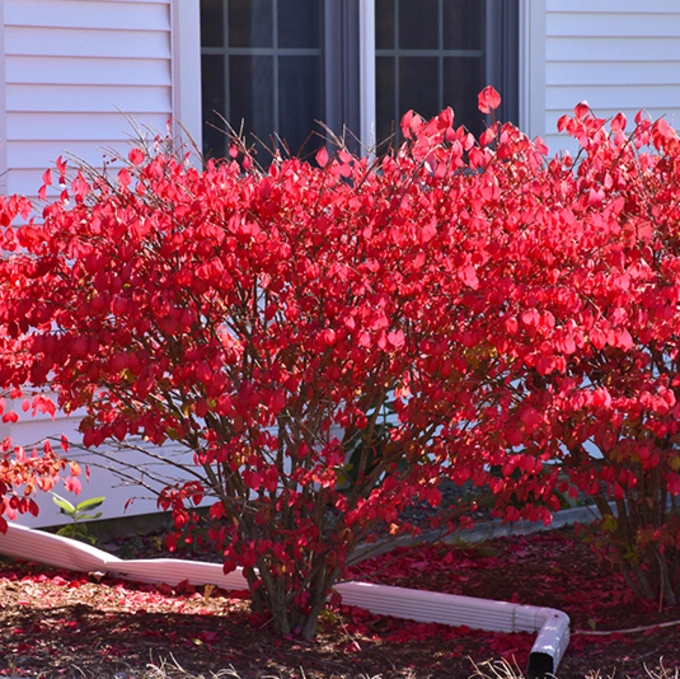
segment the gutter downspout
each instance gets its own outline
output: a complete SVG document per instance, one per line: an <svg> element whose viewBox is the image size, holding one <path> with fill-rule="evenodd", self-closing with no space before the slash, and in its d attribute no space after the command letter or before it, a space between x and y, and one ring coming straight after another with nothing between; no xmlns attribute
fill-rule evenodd
<svg viewBox="0 0 680 679"><path fill-rule="evenodd" d="M569 641L569 618L564 612L554 609L362 582L352 581L338 583L335 587L344 604L363 608L371 612L419 622L432 622L454 626L466 625L471 628L489 631L538 633L530 654L526 679L540 679L555 673ZM95 547L67 538L8 523L7 533L0 535L0 554L70 570L85 572L103 572L131 581L175 586L182 582L198 585L213 584L226 590L247 589L247 582L240 569L225 575L220 564L173 559L122 560Z"/></svg>

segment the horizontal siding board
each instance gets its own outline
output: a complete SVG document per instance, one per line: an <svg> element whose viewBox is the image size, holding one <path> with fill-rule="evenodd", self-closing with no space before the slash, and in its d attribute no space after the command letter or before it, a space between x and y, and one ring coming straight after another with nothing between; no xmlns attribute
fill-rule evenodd
<svg viewBox="0 0 680 679"><path fill-rule="evenodd" d="M680 60L664 62L630 62L624 63L613 61L605 61L584 63L571 61L552 62L546 63L546 83L566 84L577 82L584 86L615 85L665 85L672 83L680 82Z"/></svg>
<svg viewBox="0 0 680 679"><path fill-rule="evenodd" d="M89 140L98 142L102 139L123 139L136 136L132 124L164 132L168 118L168 114L149 114L133 109L123 114L115 112L84 115L72 112L60 113L8 113L7 118L8 140L31 140L42 139L48 141L57 141L74 139Z"/></svg>
<svg viewBox="0 0 680 679"><path fill-rule="evenodd" d="M680 110L675 111L664 108L646 108L632 106L624 109L608 108L599 109L594 111L597 117L606 119L610 119L618 113L623 112L628 119L627 130L632 130L634 126L634 117L641 109L653 120L664 116L669 122L680 129ZM566 110L546 110L546 132L555 138L557 135L557 122L562 115L573 113L573 107ZM566 135L558 135L563 139L567 139Z"/></svg>
<svg viewBox="0 0 680 679"><path fill-rule="evenodd" d="M5 62L7 83L78 85L161 85L171 86L171 68L168 59L53 57L48 59L38 56L8 56Z"/></svg>
<svg viewBox="0 0 680 679"><path fill-rule="evenodd" d="M546 41L546 61L567 61L590 62L595 61L638 62L671 61L680 60L680 38L643 38L603 37L561 37L549 36Z"/></svg>
<svg viewBox="0 0 680 679"><path fill-rule="evenodd" d="M578 153L580 146L577 141L564 135L552 134L548 134L543 138L549 150L548 156L549 158L567 151L573 157Z"/></svg>
<svg viewBox="0 0 680 679"><path fill-rule="evenodd" d="M6 104L8 112L74 112L95 113L112 111L119 109L125 112L133 109L143 113L170 113L172 109L171 88L165 87L82 86L37 85L33 84L29 85L14 84L7 87Z"/></svg>
<svg viewBox="0 0 680 679"><path fill-rule="evenodd" d="M3 427L15 427L24 425L36 421L42 421L53 422L52 416L47 413L36 412L34 416L31 410L24 412L22 407L25 398L21 397L17 399L6 399L6 409L13 410L18 414L18 419L16 423L6 424L0 425L0 436L3 436ZM69 421L79 420L87 414L86 408L79 408L74 410L72 415L66 415L62 410L57 410L56 417L57 420L63 419ZM56 404L58 400L58 394L56 390L46 389L39 392L44 396Z"/></svg>
<svg viewBox="0 0 680 679"><path fill-rule="evenodd" d="M568 150L573 156L580 148L577 141L564 134L557 134L557 122L559 117L571 111L546 111L546 123L545 128L547 133L544 138L552 156L560 150ZM665 107L664 109L645 109L646 113L653 119L665 117L669 123L680 129L680 111L670 111ZM627 130L631 131L634 127L634 118L639 109L634 107L623 110L628 120ZM608 120L618 113L618 109L608 108L594 111L597 116Z"/></svg>
<svg viewBox="0 0 680 679"><path fill-rule="evenodd" d="M83 450L71 446L68 457L89 471L89 480L84 470L81 476L82 491L79 498L68 492L61 483L55 488L55 492L75 503L84 498L105 497L105 502L96 510L102 512L102 519L158 512L157 495L134 481L145 477L145 481L159 493L165 485L172 485L193 478L187 473L183 474L172 465L160 462L155 462L141 453L134 451L117 451L103 448L96 450ZM64 517L60 514L49 493L39 493L35 498L40 510L37 517L27 514L18 516L18 523L34 527L64 524ZM192 454L187 452L180 460L190 467L192 463ZM110 470L114 465L128 476L123 479ZM164 449L158 449L159 453L171 457ZM71 439L76 441L80 439L79 434L74 434ZM154 481L145 476L144 471L153 476ZM99 453L108 454L108 459ZM173 454L171 459L179 459Z"/></svg>
<svg viewBox="0 0 680 679"><path fill-rule="evenodd" d="M14 408L20 418L17 422L10 425L11 432L7 435L12 435L13 439L25 441L22 445L33 444L50 436L58 436L67 429L73 431L77 431L78 422L86 415L85 411L81 415L75 417L67 415L61 410L57 409L53 420L49 414L36 413L33 417L21 411L21 403ZM31 440L27 434L29 432L38 434L35 439Z"/></svg>
<svg viewBox="0 0 680 679"><path fill-rule="evenodd" d="M130 146L129 142L119 138L107 141L88 142L80 140L64 140L47 142L43 140L35 141L10 141L7 146L8 158L8 165L13 168L20 169L44 169L51 166L58 156L78 158L95 167L103 167L103 162L112 160L112 151L116 151L120 155L126 156Z"/></svg>
<svg viewBox="0 0 680 679"><path fill-rule="evenodd" d="M595 11L579 13L569 12L554 12L547 15L546 20L547 34L574 37L596 37L601 38L612 35L635 38L642 37L675 37L680 35L680 16L677 11L665 14L650 14L639 12L621 12L614 17L610 14Z"/></svg>
<svg viewBox="0 0 680 679"><path fill-rule="evenodd" d="M5 3L5 25L10 26L99 29L122 29L130 31L137 31L142 27L146 30L170 30L169 5L167 1L162 3L140 2L103 2L87 0L73 0L57 2L53 0L13 0Z"/></svg>
<svg viewBox="0 0 680 679"><path fill-rule="evenodd" d="M629 108L636 105L654 108L680 108L680 85L676 84L670 85L629 86L604 85L590 86L562 84L558 85L547 85L546 90L546 110L571 110L579 101L586 100L596 110L601 107L610 109L615 108Z"/></svg>
<svg viewBox="0 0 680 679"><path fill-rule="evenodd" d="M39 206L39 211L42 211L41 203L35 200L42 183L41 177L45 170L53 165L48 158L45 163L40 164L34 168L10 168L6 175L6 179L9 195L16 194L25 196L34 201L34 205ZM48 196L54 199L58 198L60 192L57 188L53 188L48 192ZM114 166L111 170L115 176L116 170ZM57 177L53 172L53 181Z"/></svg>
<svg viewBox="0 0 680 679"><path fill-rule="evenodd" d="M64 28L39 28L7 27L5 34L5 50L7 55L17 55L59 57L87 57L87 58L124 56L128 58L171 58L170 33L165 31L84 30Z"/></svg>
<svg viewBox="0 0 680 679"><path fill-rule="evenodd" d="M602 13L620 14L626 11L627 6L639 12L641 7L646 14L659 13L675 13L678 8L678 0L647 0L643 3L627 3L620 0L547 0L546 5L547 12L562 12L588 14L593 12Z"/></svg>
<svg viewBox="0 0 680 679"><path fill-rule="evenodd" d="M18 194L30 197L36 196L41 184L41 172L37 169L22 169L10 167L6 175L9 194Z"/></svg>

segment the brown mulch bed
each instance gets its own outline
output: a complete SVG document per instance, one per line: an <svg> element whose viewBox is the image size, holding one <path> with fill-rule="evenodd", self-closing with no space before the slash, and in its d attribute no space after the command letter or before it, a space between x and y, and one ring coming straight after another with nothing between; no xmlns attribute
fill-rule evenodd
<svg viewBox="0 0 680 679"><path fill-rule="evenodd" d="M115 677L125 679L144 677L147 665L172 657L188 672L197 675L232 667L242 679L265 677L323 679L381 675L385 679L466 678L472 673L471 657L479 662L491 658L514 658L523 669L535 637L528 634L495 634L374 616L355 608L338 606L323 613L319 634L313 643L275 637L267 620L250 614L247 593L229 593L207 587L178 589L132 584L93 574L77 574L6 560L0 563L0 675L34 677ZM590 670L601 669L603 678L614 671L617 678L645 678L644 663L653 668L663 656L666 668L680 667L680 625L625 634L590 636L577 632L651 626L680 618L680 606L659 612L654 605L632 600L621 578L595 559L589 548L569 529L501 539L473 547L430 545L397 551L357 565L350 574L357 579L560 608L571 616L573 636L557 676L582 677ZM159 539L152 537L121 542L117 550L127 558L158 555Z"/></svg>

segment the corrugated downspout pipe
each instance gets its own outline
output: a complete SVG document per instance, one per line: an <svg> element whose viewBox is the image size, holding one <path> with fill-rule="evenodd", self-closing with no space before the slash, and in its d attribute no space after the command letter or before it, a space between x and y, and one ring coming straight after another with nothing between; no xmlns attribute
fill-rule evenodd
<svg viewBox="0 0 680 679"><path fill-rule="evenodd" d="M538 633L530 654L527 679L539 679L555 673L569 641L569 618L564 612L554 609L361 582L350 581L337 584L335 588L341 595L344 604L360 607L374 613L423 622L431 622L456 626L465 625L471 628L489 631ZM85 572L104 572L128 580L147 583L164 583L173 587L184 581L194 585L213 584L227 590L248 588L240 569L225 575L220 564L172 559L122 560L99 549L74 540L9 523L7 533L0 535L0 554L70 570Z"/></svg>

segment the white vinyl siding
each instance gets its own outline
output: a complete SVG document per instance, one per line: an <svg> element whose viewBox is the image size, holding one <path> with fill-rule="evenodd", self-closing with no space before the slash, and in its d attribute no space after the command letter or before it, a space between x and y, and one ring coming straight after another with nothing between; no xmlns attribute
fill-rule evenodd
<svg viewBox="0 0 680 679"><path fill-rule="evenodd" d="M162 131L173 114L172 11L170 0L113 0L102 2L83 0L4 0L4 5L5 151L4 157L8 170L3 187L6 192L35 196L44 170L60 155L72 154L96 166L102 164L104 147L125 151L134 132L132 123Z"/></svg>
<svg viewBox="0 0 680 679"><path fill-rule="evenodd" d="M623 3L617 0L545 0L545 51L544 134L551 151L575 147L556 133L557 120L564 114L572 111L576 103L586 99L596 115L607 118L623 110L632 125L632 119L639 110L644 109L654 118L664 115L672 123L680 125L680 3L675 0L648 0L644 3Z"/></svg>
<svg viewBox="0 0 680 679"><path fill-rule="evenodd" d="M100 168L108 151L126 152L138 129L165 132L168 120L174 117L200 143L200 48L198 0L0 0L0 193L20 193L35 199L45 169L52 166L58 156L73 156ZM0 423L0 439L10 434L16 442L27 446L46 437L65 433L76 440L79 417L57 412L56 421L43 414L33 418L19 409L20 422L10 425ZM73 456L92 467L92 481L84 486L80 499L103 495L107 498L101 509L105 517L123 516L125 501L141 489L122 488L119 480L96 466L101 461L95 454L74 452ZM61 522L49 495L37 498L42 509L39 517L22 516L20 522L31 527ZM134 502L126 514L155 512L155 500Z"/></svg>

